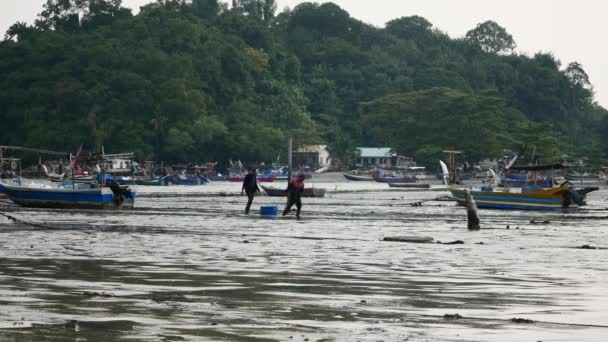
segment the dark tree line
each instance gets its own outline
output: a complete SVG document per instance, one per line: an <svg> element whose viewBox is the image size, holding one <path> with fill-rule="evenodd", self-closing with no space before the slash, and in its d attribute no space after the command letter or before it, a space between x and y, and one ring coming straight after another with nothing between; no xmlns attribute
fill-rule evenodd
<svg viewBox="0 0 608 342"><path fill-rule="evenodd" d="M563 67L554 55L540 53L533 56L514 55L515 42L505 29L491 21L479 24L462 39L452 39L419 15L397 18L381 29L361 22L333 3L321 4L305 3L277 14L275 0L236 0L226 3L215 0L161 0L143 7L137 16L121 6L121 0L48 0L35 25L17 23L10 27L0 45L0 120L9 128L0 135L0 144L24 145L71 151L84 142L90 149L105 147L106 151L136 151L139 157L161 160L272 160L285 153L285 142L290 135L299 143L328 143L336 156L346 163L354 146L388 145L422 160L432 160L442 148L463 148L471 158L494 157L504 148L515 148L522 143L535 144L544 159L556 159L565 154L604 158L608 123L606 110L593 102L593 89L582 66L576 62Z"/></svg>

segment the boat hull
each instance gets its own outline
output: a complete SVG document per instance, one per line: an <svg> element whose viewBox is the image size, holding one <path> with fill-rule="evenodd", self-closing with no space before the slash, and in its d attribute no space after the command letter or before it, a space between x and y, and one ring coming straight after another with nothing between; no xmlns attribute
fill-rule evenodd
<svg viewBox="0 0 608 342"><path fill-rule="evenodd" d="M500 192L496 191L470 191L476 203L478 208L497 209L524 210L547 211L556 211L564 209L564 192L570 191L568 187L558 187L529 193ZM466 206L465 193L465 189L448 188L459 205ZM567 208L578 208L578 204L572 203Z"/></svg>
<svg viewBox="0 0 608 342"><path fill-rule="evenodd" d="M30 188L4 185L4 190L9 199L18 204L27 207L50 208L63 208L72 209L76 208L87 209L107 209L132 208L134 204L136 196L135 192L132 192L132 198L127 198L120 204L115 203L113 193L109 188L77 189Z"/></svg>
<svg viewBox="0 0 608 342"><path fill-rule="evenodd" d="M394 188L399 188L418 189L430 189L431 187L432 186L428 183L388 183L389 187Z"/></svg>
<svg viewBox="0 0 608 342"><path fill-rule="evenodd" d="M343 175L347 180L356 181L374 181L374 178L371 176L364 176L356 175L348 173L343 173Z"/></svg>
<svg viewBox="0 0 608 342"><path fill-rule="evenodd" d="M402 177L404 178L398 177L376 177L373 179L377 182L384 183L394 183L392 184L401 183L416 183L417 179L414 177Z"/></svg>
<svg viewBox="0 0 608 342"><path fill-rule="evenodd" d="M301 194L301 197L324 197L327 189L321 188L305 188ZM272 188L261 186L263 190L267 193L268 196L275 197L286 197L287 195L285 189Z"/></svg>

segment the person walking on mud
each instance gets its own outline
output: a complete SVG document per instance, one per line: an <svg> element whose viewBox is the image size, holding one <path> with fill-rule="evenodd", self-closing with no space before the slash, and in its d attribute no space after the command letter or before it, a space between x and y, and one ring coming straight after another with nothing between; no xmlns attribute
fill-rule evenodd
<svg viewBox="0 0 608 342"><path fill-rule="evenodd" d="M257 182L257 177L255 169L250 169L245 177L243 182L241 196L244 192L247 194L248 200L245 210L245 214L249 216L250 209L256 192L260 192Z"/></svg>
<svg viewBox="0 0 608 342"><path fill-rule="evenodd" d="M300 213L302 205L301 202L301 194L304 190L304 181L305 177L304 174L300 174L299 176L290 182L286 190L288 202L282 214L284 216L291 211L292 206L295 204L297 209L296 213L296 217L300 218Z"/></svg>

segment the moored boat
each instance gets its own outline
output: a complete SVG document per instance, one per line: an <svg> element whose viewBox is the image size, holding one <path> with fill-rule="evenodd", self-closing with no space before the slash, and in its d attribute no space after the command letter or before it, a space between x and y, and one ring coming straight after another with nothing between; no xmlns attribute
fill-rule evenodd
<svg viewBox="0 0 608 342"><path fill-rule="evenodd" d="M16 185L9 185L3 183L4 190L9 199L18 204L26 207L57 208L113 209L133 207L136 197L136 193L128 189L128 187L122 187L117 184L107 187L98 187L86 184L80 184L72 187L68 186L57 188L48 186L44 187L36 187Z"/></svg>
<svg viewBox="0 0 608 342"><path fill-rule="evenodd" d="M344 172L343 175L347 180L356 181L374 181L374 177L370 175L359 175L351 173L348 173Z"/></svg>
<svg viewBox="0 0 608 342"><path fill-rule="evenodd" d="M376 177L373 179L377 182L386 183L394 183L392 184L401 183L414 183L417 181L416 177L412 176L404 176L398 177L400 176L395 176L393 177Z"/></svg>
<svg viewBox="0 0 608 342"><path fill-rule="evenodd" d="M327 189L321 188L310 187L308 188L304 188L303 192L301 193L301 197L324 197ZM286 189L282 189L263 186L261 186L268 196L275 197L286 197Z"/></svg>
<svg viewBox="0 0 608 342"><path fill-rule="evenodd" d="M167 176L161 178L149 177L116 177L116 181L121 185L129 185L152 186L166 186L172 184L171 177Z"/></svg>
<svg viewBox="0 0 608 342"><path fill-rule="evenodd" d="M519 192L511 191L514 189L494 189L491 187L482 187L479 189L474 189L470 191L476 203L478 208L501 209L528 210L561 210L567 208L578 208L587 204L584 201L586 194L598 188L587 188L578 190L568 185L561 186L547 189L537 188L524 188ZM465 189L452 187L448 189L459 205L466 206Z"/></svg>

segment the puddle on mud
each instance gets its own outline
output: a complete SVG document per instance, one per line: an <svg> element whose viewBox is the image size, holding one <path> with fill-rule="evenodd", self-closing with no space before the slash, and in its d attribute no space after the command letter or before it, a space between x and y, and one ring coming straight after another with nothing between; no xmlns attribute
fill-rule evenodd
<svg viewBox="0 0 608 342"><path fill-rule="evenodd" d="M589 195L588 209L565 213L537 213L481 210L482 231L466 231L466 211L449 202L428 202L417 208L406 204L445 195L442 191L386 191L386 184L337 182L315 184L329 189L326 199L304 199L303 218L270 219L242 215L245 199L238 195L240 184L219 183L198 187L141 187L136 210L115 212L86 210L66 211L36 210L4 205L0 210L18 218L48 225L54 229L39 229L0 220L0 340L23 341L108 341L128 339L134 341L345 341L510 341L567 340L604 341L608 331L603 325L608 321L608 249L574 249L583 245L608 247L608 206L606 189ZM383 237L400 235L430 236L443 242L463 240L463 245L417 244L381 241ZM270 204L283 205L282 198L257 197L253 208ZM534 323L516 323L511 318L533 319ZM443 315L459 313L461 319L446 319Z"/></svg>

